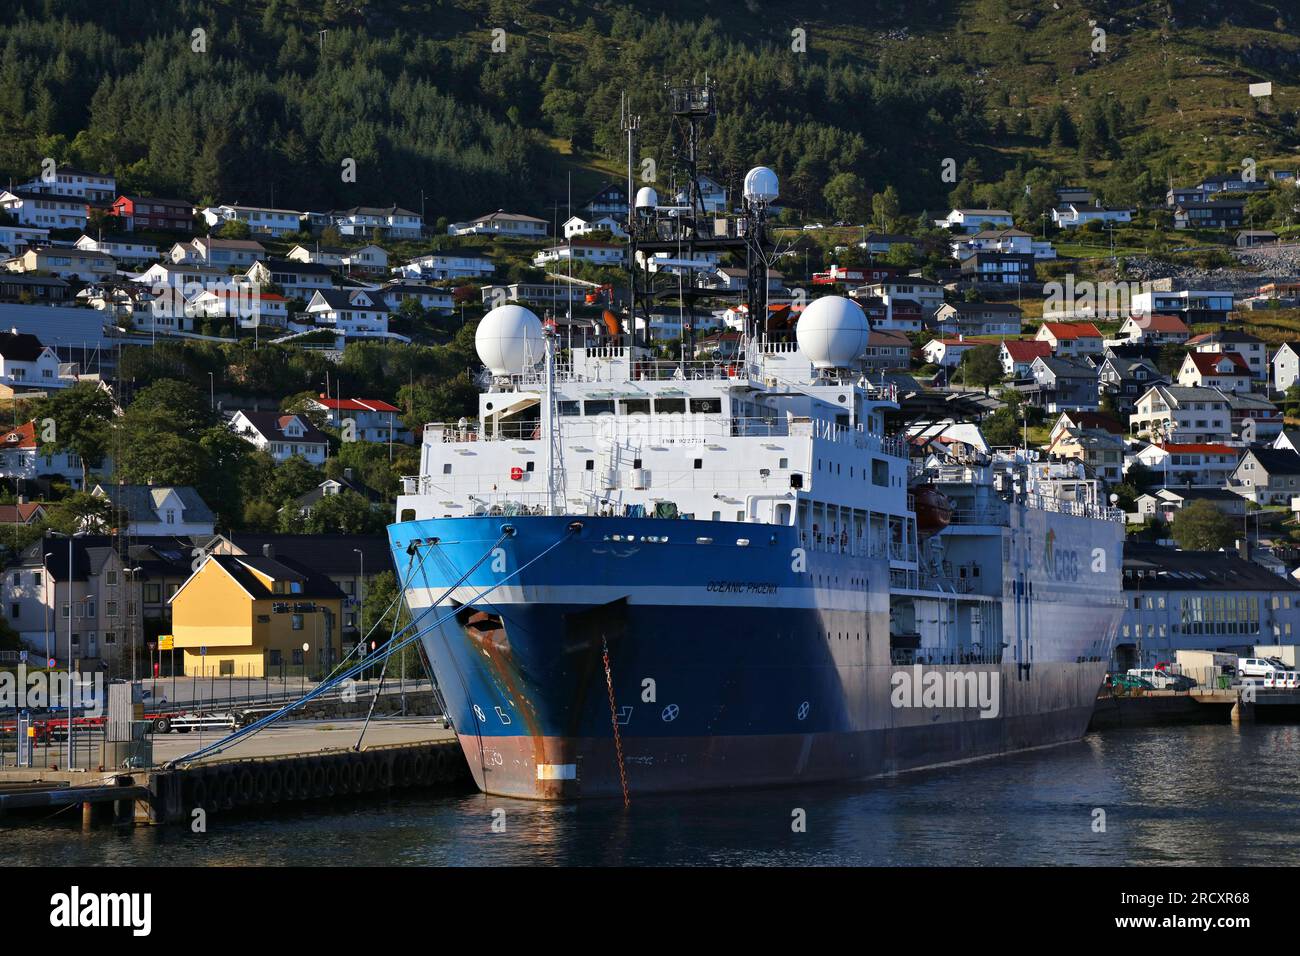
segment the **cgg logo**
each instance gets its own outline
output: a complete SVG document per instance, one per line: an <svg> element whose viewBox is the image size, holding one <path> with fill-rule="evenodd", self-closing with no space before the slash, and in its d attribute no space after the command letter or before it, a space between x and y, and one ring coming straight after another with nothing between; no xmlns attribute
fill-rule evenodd
<svg viewBox="0 0 1300 956"><path fill-rule="evenodd" d="M1043 565L1044 572L1050 577L1062 581L1077 581L1079 576L1079 560L1077 550L1055 549L1055 530L1049 530L1046 536Z"/></svg>

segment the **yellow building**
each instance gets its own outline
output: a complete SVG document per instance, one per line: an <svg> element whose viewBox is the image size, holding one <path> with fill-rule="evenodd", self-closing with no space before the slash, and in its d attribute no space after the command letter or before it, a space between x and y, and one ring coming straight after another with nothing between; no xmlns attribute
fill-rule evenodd
<svg viewBox="0 0 1300 956"><path fill-rule="evenodd" d="M341 649L339 626L345 595L334 582L294 561L265 555L210 555L170 599L175 648L183 652L185 676L263 677L306 666L308 675L324 673L338 661Z"/></svg>

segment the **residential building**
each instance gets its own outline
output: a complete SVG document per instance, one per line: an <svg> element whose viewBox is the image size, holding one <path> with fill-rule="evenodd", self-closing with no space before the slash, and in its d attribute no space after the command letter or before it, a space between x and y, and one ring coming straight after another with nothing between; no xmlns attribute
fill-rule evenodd
<svg viewBox="0 0 1300 956"><path fill-rule="evenodd" d="M0 208L14 219L17 225L50 229L68 229L85 230L88 218L86 202L80 199L24 190L0 190Z"/></svg>
<svg viewBox="0 0 1300 956"><path fill-rule="evenodd" d="M1077 430L1082 429L1101 430L1113 435L1123 436L1125 432L1125 424L1119 419L1106 413L1094 411L1065 410L1059 414L1049 434L1049 443L1056 441L1064 430L1071 429Z"/></svg>
<svg viewBox="0 0 1300 956"><path fill-rule="evenodd" d="M388 337L389 308L378 293L361 289L317 289L308 303L306 311L314 317L317 324L331 327L348 337Z"/></svg>
<svg viewBox="0 0 1300 956"><path fill-rule="evenodd" d="M1295 643L1300 632L1300 586L1232 552L1197 552L1129 542L1124 547L1123 582L1127 608L1121 621L1114 651L1113 670L1120 671L1175 660L1177 650L1219 650L1250 656L1257 644ZM1201 674L1196 678L1208 683L1211 675Z"/></svg>
<svg viewBox="0 0 1300 956"><path fill-rule="evenodd" d="M1099 390L1102 395L1109 395L1117 412L1128 415L1135 406L1137 400L1152 384L1168 381L1159 371L1154 362L1144 358L1128 358L1108 351L1101 360L1097 373Z"/></svg>
<svg viewBox="0 0 1300 956"><path fill-rule="evenodd" d="M70 383L61 380L59 359L54 349L46 346L32 333L0 332L0 383L8 385L22 385L40 388L58 388Z"/></svg>
<svg viewBox="0 0 1300 956"><path fill-rule="evenodd" d="M1266 343L1261 339L1243 331L1222 329L1213 332L1200 334L1189 338L1187 342L1188 347L1198 352L1212 354L1229 352L1238 354L1244 361L1252 377L1265 382L1268 377L1268 360Z"/></svg>
<svg viewBox="0 0 1300 956"><path fill-rule="evenodd" d="M216 230L229 221L237 221L245 223L253 234L266 234L277 237L301 232L302 213L294 210L252 206L224 204L205 208L200 213L210 229Z"/></svg>
<svg viewBox="0 0 1300 956"><path fill-rule="evenodd" d="M1094 196L1091 190L1086 187L1076 186L1062 186L1055 189L1058 202L1064 204L1079 204L1088 205L1094 203Z"/></svg>
<svg viewBox="0 0 1300 956"><path fill-rule="evenodd" d="M393 239L419 239L423 233L423 218L421 214L394 205L389 207L370 207L360 206L345 210L338 210L331 213L331 219L341 235L348 237L385 237Z"/></svg>
<svg viewBox="0 0 1300 956"><path fill-rule="evenodd" d="M325 479L314 488L294 499L292 503L286 507L296 509L302 516L309 516L314 509L322 500L345 492L354 494L366 501L372 508L385 508L383 495L354 477L352 468L345 468L341 476Z"/></svg>
<svg viewBox="0 0 1300 956"><path fill-rule="evenodd" d="M118 529L132 537L163 535L205 536L214 534L215 515L194 488L189 486L158 486L109 483L96 485L91 494L109 502L115 514L125 515L126 525Z"/></svg>
<svg viewBox="0 0 1300 956"><path fill-rule="evenodd" d="M999 355L1004 375L1019 379L1027 377L1031 366L1035 358L1052 354L1050 343L1042 341L1005 340L1000 344Z"/></svg>
<svg viewBox="0 0 1300 956"><path fill-rule="evenodd" d="M960 364L962 356L971 349L978 347L982 343L974 342L968 342L960 337L933 339L926 343L921 350L923 360L927 363L949 368L955 368Z"/></svg>
<svg viewBox="0 0 1300 956"><path fill-rule="evenodd" d="M189 301L187 309L191 317L200 317L237 320L240 328L251 329L267 327L278 329L287 328L289 320L288 301L284 295L258 291L253 285L228 289L224 288L212 289L200 292Z"/></svg>
<svg viewBox="0 0 1300 956"><path fill-rule="evenodd" d="M935 225L940 227L971 234L990 228L1011 228L1015 225L1012 215L1009 211L1001 209L975 209L953 209L944 220L935 220Z"/></svg>
<svg viewBox="0 0 1300 956"><path fill-rule="evenodd" d="M354 441L383 442L393 441L407 443L415 441L411 431L404 426L401 420L402 410L393 405L380 399L334 398L321 394L319 398L311 401L308 406L325 412L329 426L342 430L346 427L345 423L350 421Z"/></svg>
<svg viewBox="0 0 1300 956"><path fill-rule="evenodd" d="M0 434L0 477L16 481L33 482L40 486L48 486L52 479L66 483L74 490L81 490L83 479L82 459L73 452L65 452L55 455L42 453L37 438L35 421L28 421Z"/></svg>
<svg viewBox="0 0 1300 956"><path fill-rule="evenodd" d="M916 301L921 307L923 320L931 320L944 302L944 287L938 283L918 276L899 276L890 279L866 283L864 294L879 296L891 300L895 297Z"/></svg>
<svg viewBox="0 0 1300 956"><path fill-rule="evenodd" d="M625 256L625 247L621 244L588 240L572 240L562 245L552 246L538 252L533 259L533 264L540 267L552 263L571 261L595 265L622 266Z"/></svg>
<svg viewBox="0 0 1300 956"><path fill-rule="evenodd" d="M1049 442L1046 451L1050 458L1065 460L1076 460L1084 464L1086 474L1109 484L1119 483L1123 477L1124 443L1122 437L1100 428L1064 428Z"/></svg>
<svg viewBox="0 0 1300 956"><path fill-rule="evenodd" d="M1243 358L1235 352L1188 352L1176 375L1177 384L1185 386L1200 386L1220 389L1232 392L1249 392L1251 388L1251 373Z"/></svg>
<svg viewBox="0 0 1300 956"><path fill-rule="evenodd" d="M1271 230L1242 230L1235 235L1235 243L1238 248L1248 248L1260 245L1275 244L1279 241L1278 234Z"/></svg>
<svg viewBox="0 0 1300 956"><path fill-rule="evenodd" d="M1246 514L1246 500L1239 495L1223 487L1207 488L1166 487L1156 489L1151 493L1140 495L1135 499L1137 519L1158 518L1166 523L1172 520L1177 511L1195 501L1206 500L1230 517L1240 519Z"/></svg>
<svg viewBox="0 0 1300 956"><path fill-rule="evenodd" d="M85 250L75 247L42 247L32 248L6 261L4 265L7 271L25 273L38 272L65 279L83 282L96 282L116 273L116 261L111 257L101 252Z"/></svg>
<svg viewBox="0 0 1300 956"><path fill-rule="evenodd" d="M493 275L496 267L489 258L470 253L435 253L416 258L400 266L392 267L391 271L398 276L410 279L440 281L481 278Z"/></svg>
<svg viewBox="0 0 1300 956"><path fill-rule="evenodd" d="M1157 384L1151 387L1137 400L1135 411L1130 417L1130 434L1137 436L1145 435L1168 442L1196 443L1201 442L1216 443L1231 440L1232 436L1230 411L1227 397L1216 389Z"/></svg>
<svg viewBox="0 0 1300 956"><path fill-rule="evenodd" d="M912 236L901 234L892 234L871 232L866 235L864 240L858 243L859 247L864 249L874 256L887 254L894 248L900 246L908 246L918 251L922 246L920 240Z"/></svg>
<svg viewBox="0 0 1300 956"><path fill-rule="evenodd" d="M327 674L343 654L340 635L344 596L335 583L293 559L284 556L209 554L171 599L174 645L183 654L185 676L238 676L257 678L280 672L284 665L299 666L314 674Z"/></svg>
<svg viewBox="0 0 1300 956"><path fill-rule="evenodd" d="M1228 407L1232 432L1245 442L1260 441L1270 441L1280 433L1283 423L1283 415L1275 405L1261 395L1217 389L1224 399Z"/></svg>
<svg viewBox="0 0 1300 956"><path fill-rule="evenodd" d="M7 225L0 224L0 256L13 256L30 248L48 245L50 229Z"/></svg>
<svg viewBox="0 0 1300 956"><path fill-rule="evenodd" d="M451 314L455 306L453 291L421 284L406 284L398 282L390 282L381 287L379 294L391 313L399 313L403 302L413 299L423 310Z"/></svg>
<svg viewBox="0 0 1300 956"><path fill-rule="evenodd" d="M38 303L61 302L68 299L71 291L69 283L62 279L37 275L17 273L0 270L0 301L18 302L27 301Z"/></svg>
<svg viewBox="0 0 1300 956"><path fill-rule="evenodd" d="M622 224L609 215L605 215L588 219L573 215L562 224L562 231L566 241L600 231L606 231L616 238L626 238L626 232Z"/></svg>
<svg viewBox="0 0 1300 956"><path fill-rule="evenodd" d="M454 236L477 235L495 235L508 238L529 239L541 239L548 235L547 222L536 217L499 210L466 222L450 224L448 228L448 234Z"/></svg>
<svg viewBox="0 0 1300 956"><path fill-rule="evenodd" d="M1125 224L1131 222L1133 210L1129 208L1118 208L1104 207L1099 204L1089 205L1068 203L1061 207L1053 209L1051 214L1054 224L1063 229L1077 228L1092 222L1098 222L1106 226L1114 224Z"/></svg>
<svg viewBox="0 0 1300 956"><path fill-rule="evenodd" d="M602 187L600 191L581 207L586 214L589 221L607 218L621 222L626 222L629 210L627 189L625 182L611 182Z"/></svg>
<svg viewBox="0 0 1300 956"><path fill-rule="evenodd" d="M302 416L270 411L266 412L241 410L235 413L231 420L231 428L241 437L267 452L277 461L284 461L296 456L302 457L312 464L322 465L327 457L328 437Z"/></svg>
<svg viewBox="0 0 1300 956"><path fill-rule="evenodd" d="M1139 316L1157 313L1176 314L1188 325L1210 322L1226 322L1234 306L1234 294L1230 291L1158 291L1148 290L1133 294L1131 301L1131 314Z"/></svg>
<svg viewBox="0 0 1300 956"><path fill-rule="evenodd" d="M1016 386L1024 393L1031 404L1050 413L1055 413L1067 410L1096 411L1099 407L1096 375L1092 369L1072 361L1055 356L1041 357L1035 358L1030 367L1030 376L1033 384Z"/></svg>
<svg viewBox="0 0 1300 956"><path fill-rule="evenodd" d="M940 305L934 315L933 324L936 330L949 335L955 333L967 336L1018 336L1021 331L1022 312L1018 306L1010 303L978 302L974 303L954 302Z"/></svg>
<svg viewBox="0 0 1300 956"><path fill-rule="evenodd" d="M1224 199L1215 201L1205 201L1181 203L1176 206L1173 218L1174 229L1215 229L1224 230L1241 228L1245 218L1245 199Z"/></svg>
<svg viewBox="0 0 1300 956"><path fill-rule="evenodd" d="M1288 342L1283 343L1274 354L1272 360L1272 386L1276 391L1283 392L1290 388L1300 377L1300 342Z"/></svg>
<svg viewBox="0 0 1300 956"><path fill-rule="evenodd" d="M254 264L267 259L267 251L263 244L255 240L235 240L212 237L197 237L187 242L174 244L167 256L174 263L203 265L213 268L245 271Z"/></svg>
<svg viewBox="0 0 1300 956"><path fill-rule="evenodd" d="M251 266L245 275L249 280L263 284L272 283L280 287L288 297L310 298L314 291L336 289L337 285L328 266L289 260L271 258Z"/></svg>
<svg viewBox="0 0 1300 956"><path fill-rule="evenodd" d="M47 514L44 505L38 502L28 502L21 494L15 504L0 504L0 525L13 525L28 526L44 519Z"/></svg>
<svg viewBox="0 0 1300 956"><path fill-rule="evenodd" d="M75 243L76 248L84 252L103 254L112 260L136 262L150 262L160 258L160 252L157 246L151 243L136 240L128 236L104 236L96 238L83 234Z"/></svg>
<svg viewBox="0 0 1300 956"><path fill-rule="evenodd" d="M125 230L129 232L140 230L158 231L193 232L195 225L195 210L193 204L187 200L131 195L120 195L111 204L111 213L121 221Z"/></svg>
<svg viewBox="0 0 1300 956"><path fill-rule="evenodd" d="M1164 487L1171 488L1207 487L1224 488L1237 466L1242 449L1219 443L1150 443L1134 454L1132 460L1141 464L1155 473Z"/></svg>
<svg viewBox="0 0 1300 956"><path fill-rule="evenodd" d="M1289 429L1281 429L1274 439L1272 447L1279 449L1284 449L1300 453L1300 432Z"/></svg>
<svg viewBox="0 0 1300 956"><path fill-rule="evenodd" d="M343 603L342 632L345 653L359 636L360 608L365 595L369 593L378 575L395 572L386 535L334 534L277 534L261 535L239 534L215 540L212 550L216 553L262 555L269 549L271 557L282 556L296 562L331 580L345 595Z"/></svg>
<svg viewBox="0 0 1300 956"><path fill-rule="evenodd" d="M1156 313L1131 316L1124 319L1118 333L1118 339L1127 343L1162 346L1169 344L1183 344L1189 339L1191 334L1187 325L1179 316Z"/></svg>
<svg viewBox="0 0 1300 956"><path fill-rule="evenodd" d="M866 352L863 359L864 371L868 374L897 369L906 369L910 367L912 346L910 341L904 333L873 328L868 333Z"/></svg>
<svg viewBox="0 0 1300 956"><path fill-rule="evenodd" d="M116 194L116 178L111 174L88 171L63 164L55 167L50 176L38 176L24 183L18 185L17 189L34 193L42 193L77 199L84 205L108 206Z"/></svg>
<svg viewBox="0 0 1300 956"><path fill-rule="evenodd" d="M1088 322L1043 322L1034 339L1048 342L1055 356L1066 358L1080 358L1087 355L1100 355L1103 350L1103 338L1095 324Z"/></svg>
<svg viewBox="0 0 1300 956"><path fill-rule="evenodd" d="M1271 448L1247 448L1229 479L1228 488L1248 500L1260 505L1285 505L1289 507L1292 498L1300 494L1300 454L1285 449Z"/></svg>
<svg viewBox="0 0 1300 956"><path fill-rule="evenodd" d="M961 262L961 275L964 280L980 283L997 284L1011 284L1030 283L1035 281L1035 257L1030 253L977 252L964 257Z"/></svg>
<svg viewBox="0 0 1300 956"><path fill-rule="evenodd" d="M230 289L241 283L223 269L188 263L160 262L152 265L143 272L133 277L135 282L160 293L168 289L188 300L205 290L223 290Z"/></svg>

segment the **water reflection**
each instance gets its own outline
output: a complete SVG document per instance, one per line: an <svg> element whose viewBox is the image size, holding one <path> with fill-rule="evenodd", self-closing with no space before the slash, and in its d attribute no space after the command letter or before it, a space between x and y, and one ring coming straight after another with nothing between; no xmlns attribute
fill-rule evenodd
<svg viewBox="0 0 1300 956"><path fill-rule="evenodd" d="M30 865L476 865L895 865L1300 864L1300 836L1292 836L1291 823L1300 809L1300 727L1276 725L1213 726L1112 731L1069 746L852 786L795 788L677 797L634 797L630 811L619 803L545 804L472 794L362 799L325 809L293 806L258 819L210 814L207 834L193 834L186 827L78 830L79 814L67 811L38 823L0 828L0 842L12 862ZM1098 811L1104 811L1105 831L1097 829Z"/></svg>

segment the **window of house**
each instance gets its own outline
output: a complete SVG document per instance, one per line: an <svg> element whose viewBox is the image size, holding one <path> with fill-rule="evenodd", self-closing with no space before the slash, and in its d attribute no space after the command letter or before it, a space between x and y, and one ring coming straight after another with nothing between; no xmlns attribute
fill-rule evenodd
<svg viewBox="0 0 1300 956"><path fill-rule="evenodd" d="M145 603L159 603L161 600L161 584L145 584L143 587L143 599Z"/></svg>
<svg viewBox="0 0 1300 956"><path fill-rule="evenodd" d="M108 601L106 604L106 614L110 617L116 617L118 613L118 604L114 601Z"/></svg>
<svg viewBox="0 0 1300 956"><path fill-rule="evenodd" d="M303 665L303 652L300 647L292 650L292 663L295 665Z"/></svg>
<svg viewBox="0 0 1300 956"><path fill-rule="evenodd" d="M291 617L291 626L293 630L303 630L303 615L299 614L293 614Z"/></svg>
<svg viewBox="0 0 1300 956"><path fill-rule="evenodd" d="M105 572L105 582L107 586L116 586L118 582L117 570L109 570Z"/></svg>
<svg viewBox="0 0 1300 956"><path fill-rule="evenodd" d="M20 605L17 603L11 603L11 617L16 618L20 617Z"/></svg>
<svg viewBox="0 0 1300 956"><path fill-rule="evenodd" d="M114 645L116 642L116 633L111 631L104 633L104 641L106 645Z"/></svg>

